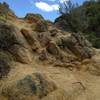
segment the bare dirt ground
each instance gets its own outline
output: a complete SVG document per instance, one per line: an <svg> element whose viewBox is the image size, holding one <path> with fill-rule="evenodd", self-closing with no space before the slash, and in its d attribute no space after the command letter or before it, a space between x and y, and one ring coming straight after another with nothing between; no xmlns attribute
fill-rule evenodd
<svg viewBox="0 0 100 100"><path fill-rule="evenodd" d="M43 98L42 100L100 100L100 77L98 76L92 75L86 72L78 71L69 71L68 69L64 68L49 66L36 64L35 62L29 65L25 64L24 65L19 63L16 63L7 77L8 77L7 80L5 79L1 82L2 86L2 88L9 86L13 84L18 80L22 79L27 75L31 75L33 73L37 72L41 73L45 73L47 77L48 76L56 85L57 83L58 90L54 91L54 92L49 94L48 96ZM72 92L70 97L69 95L67 99L67 92L69 92L70 94L69 88L71 88L73 84L81 84L85 90L82 94L78 95ZM80 91L81 90L77 90L76 92Z"/></svg>

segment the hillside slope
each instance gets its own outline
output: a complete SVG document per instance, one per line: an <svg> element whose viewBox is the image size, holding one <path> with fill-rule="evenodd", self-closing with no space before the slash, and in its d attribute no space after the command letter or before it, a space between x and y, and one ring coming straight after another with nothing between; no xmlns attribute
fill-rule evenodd
<svg viewBox="0 0 100 100"><path fill-rule="evenodd" d="M27 14L25 18L18 18L14 13L8 14L7 12L6 17L0 18L0 100L99 100L100 96L100 61L100 50L93 48L91 44L83 37L81 33L68 33L64 31L58 29L54 26L52 22L49 22L45 20L44 19L41 15L37 14ZM9 9L8 13L12 12ZM6 5L4 4L6 3L2 4L0 5Z"/></svg>

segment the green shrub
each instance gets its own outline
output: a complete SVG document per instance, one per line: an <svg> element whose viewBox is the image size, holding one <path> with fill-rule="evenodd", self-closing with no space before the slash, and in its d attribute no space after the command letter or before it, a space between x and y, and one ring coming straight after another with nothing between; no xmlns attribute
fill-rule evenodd
<svg viewBox="0 0 100 100"><path fill-rule="evenodd" d="M85 1L82 5L78 6L77 5L72 3L71 1L68 1L63 4L62 3L60 9L61 17L56 20L56 22L58 21L60 22L60 26L65 30L67 30L73 32L80 32L85 33L82 35L86 35L88 40L93 44L93 46L98 48L100 47L99 42L100 44L99 40L100 42L100 1L92 0L88 1ZM62 27L63 25L64 27L64 28Z"/></svg>

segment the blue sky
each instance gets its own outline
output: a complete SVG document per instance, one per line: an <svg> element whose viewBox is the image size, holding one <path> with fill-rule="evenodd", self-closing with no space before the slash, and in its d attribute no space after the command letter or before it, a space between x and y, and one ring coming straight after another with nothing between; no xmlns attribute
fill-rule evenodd
<svg viewBox="0 0 100 100"><path fill-rule="evenodd" d="M4 2L3 1L7 2L10 6L10 8L14 11L16 15L20 17L24 17L26 14L27 13L29 12L34 13L39 13L46 19L52 20L52 21L57 17L59 16L58 7L58 3L60 2L61 3L65 1L68 1L66 0L0 0L0 2ZM85 0L73 0L71 1L75 3L76 2L78 2L80 4Z"/></svg>

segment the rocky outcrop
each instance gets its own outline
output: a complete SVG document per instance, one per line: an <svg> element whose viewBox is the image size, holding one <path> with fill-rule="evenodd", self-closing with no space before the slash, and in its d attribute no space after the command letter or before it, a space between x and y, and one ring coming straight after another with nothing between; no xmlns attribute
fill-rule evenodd
<svg viewBox="0 0 100 100"><path fill-rule="evenodd" d="M46 47L51 40L50 36L49 36L48 32L40 32L42 33L37 33L37 38L40 43L40 44L42 47Z"/></svg>
<svg viewBox="0 0 100 100"><path fill-rule="evenodd" d="M39 21L45 19L39 14L28 13L25 17L25 21L26 19L28 23L37 23Z"/></svg>
<svg viewBox="0 0 100 100"><path fill-rule="evenodd" d="M16 59L18 60L16 61L20 61L24 63L27 63L31 61L31 58L28 46L26 41L23 36L22 34L21 36L21 34L15 26L5 23L0 23L0 49L3 50L10 52L14 57Z"/></svg>
<svg viewBox="0 0 100 100"><path fill-rule="evenodd" d="M48 31L48 27L45 21L39 21L36 25L34 30L38 32L44 32Z"/></svg>
<svg viewBox="0 0 100 100"><path fill-rule="evenodd" d="M15 57L16 61L18 61L22 63L30 63L32 60L32 56L28 49L19 45L15 45L17 44L13 45L13 46L9 48L9 52Z"/></svg>
<svg viewBox="0 0 100 100"><path fill-rule="evenodd" d="M48 45L47 48L47 50L50 54L55 55L59 55L59 49L55 43L51 41Z"/></svg>
<svg viewBox="0 0 100 100"><path fill-rule="evenodd" d="M66 48L70 50L68 51L70 51L79 58L81 59L90 58L91 58L92 54L92 47L90 43L80 34L76 33L72 34L71 36L65 37L61 37L62 42L63 43L59 45L61 46L62 44L63 48Z"/></svg>
<svg viewBox="0 0 100 100"><path fill-rule="evenodd" d="M57 31L57 29L48 31L47 26L44 25L44 22L41 21L41 22L37 24L37 27L35 31L27 31L29 30L22 28L24 29L19 30L18 28L14 26L9 24L4 24L3 21L0 25L0 43L0 47L1 49L9 51L15 58L18 61L25 63L31 62L32 60L32 56L31 51L36 51L38 54L39 56L38 50L44 48L46 48L46 50L45 52L49 53L53 58L54 59L58 60L58 59L62 62L68 62L75 61L77 57L77 59L82 60L88 58L90 59L92 55L92 47L91 45L81 34L75 33L68 35L64 33L62 32L64 31ZM53 59L51 57L45 57L49 59L49 58ZM35 33L33 32L39 32L37 33L33 34ZM40 56L39 58L41 58ZM42 56L43 58L43 55Z"/></svg>
<svg viewBox="0 0 100 100"><path fill-rule="evenodd" d="M50 35L53 37L55 37L58 33L57 29L51 29L50 31Z"/></svg>
<svg viewBox="0 0 100 100"><path fill-rule="evenodd" d="M40 44L39 43L34 36L34 34L25 29L21 29L21 32L30 46L31 47L33 51L37 51L40 47Z"/></svg>

